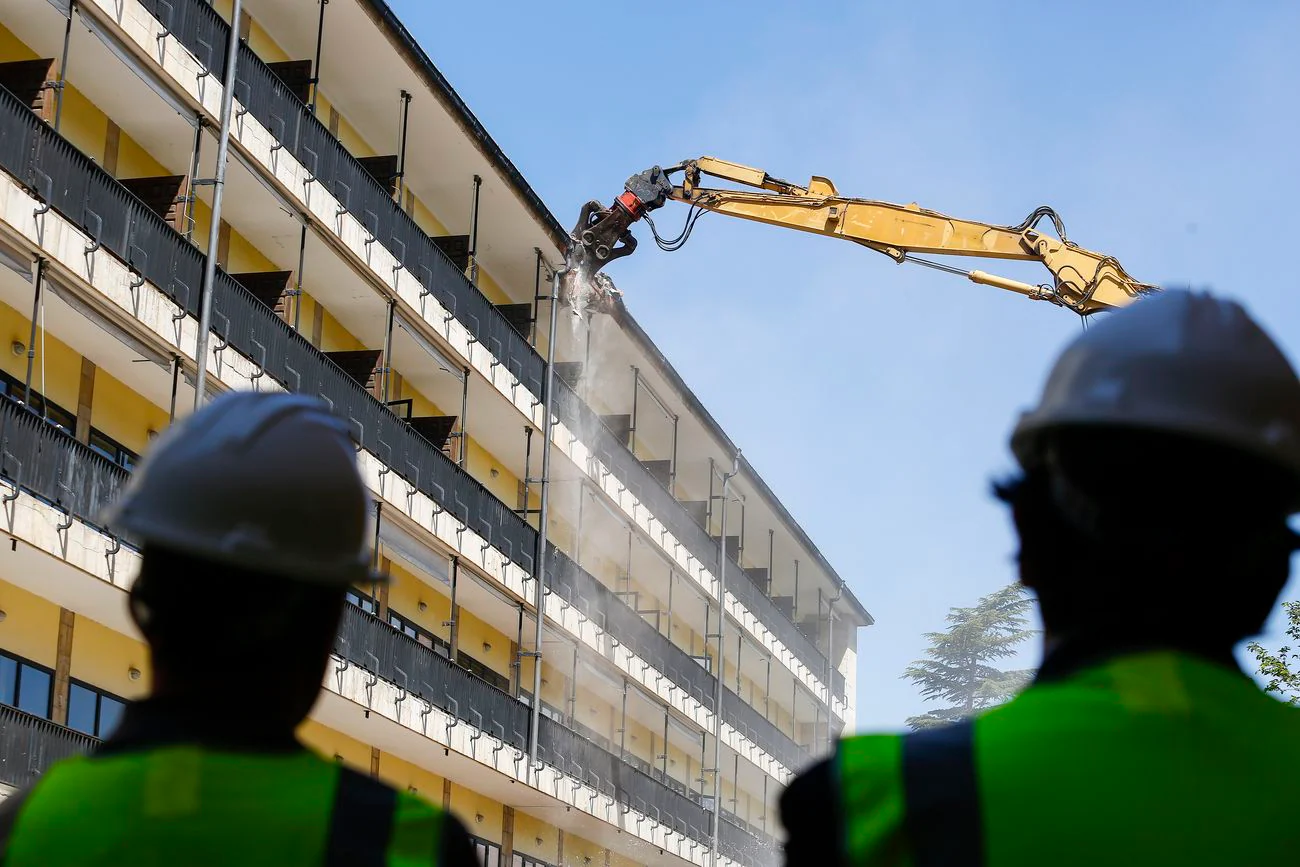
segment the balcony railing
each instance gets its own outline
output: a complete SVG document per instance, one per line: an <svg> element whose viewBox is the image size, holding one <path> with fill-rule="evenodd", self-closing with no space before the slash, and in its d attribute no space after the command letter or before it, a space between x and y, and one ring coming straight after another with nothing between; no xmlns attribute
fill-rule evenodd
<svg viewBox="0 0 1300 867"><path fill-rule="evenodd" d="M98 739L6 705L0 705L0 783L22 789L35 783L55 762L88 752L98 743Z"/></svg>
<svg viewBox="0 0 1300 867"><path fill-rule="evenodd" d="M487 298L477 289L366 169L246 43L241 43L236 68L235 97L340 203L427 290L535 396L542 393L544 361ZM224 80L230 26L212 6L202 0L142 0L142 4L193 54L217 80Z"/></svg>
<svg viewBox="0 0 1300 867"><path fill-rule="evenodd" d="M719 546L663 484L644 467L623 442L608 429L597 414L562 380L556 376L556 413L633 494L663 523L697 560L718 571ZM819 677L824 677L827 659L820 651L746 574L734 560L729 560L727 588L749 610L772 629L785 645ZM843 679L841 675L837 680L838 694L843 695Z"/></svg>
<svg viewBox="0 0 1300 867"><path fill-rule="evenodd" d="M460 721L498 737L511 750L514 761L524 761L530 717L528 706L473 675L370 614L347 605L335 648L336 655L406 690L407 699L436 706ZM540 717L539 759L622 805L635 810L688 837L703 841L710 838L710 813L696 801L648 775L580 733L544 715ZM724 855L747 865L764 865L776 862L775 841L725 821L719 844Z"/></svg>
<svg viewBox="0 0 1300 867"><path fill-rule="evenodd" d="M289 389L323 397L340 417L348 420L356 440L383 460L398 475L423 492L530 573L537 538L531 526L411 428L223 271L218 270L213 299L214 330L230 347L254 361L265 373ZM197 249L87 157L52 130L8 92L0 88L0 167L167 295L187 314L197 316L203 257ZM608 630L712 709L713 678L690 657L658 633L607 588L555 550L555 592L581 608L595 600L609 622ZM737 718L737 728L753 732L758 744L788 767L798 767L799 749L778 730ZM627 456L629 465L641 469L626 450L610 439L611 454ZM42 496L68 496L61 488L37 487ZM115 488L95 491L96 503L110 497ZM103 484L93 472L83 484ZM651 480L669 503L675 503L663 488ZM24 466L18 462L8 472L21 474ZM81 513L93 520L99 508ZM104 460L112 472L123 472ZM591 414L574 396L572 401ZM60 476L59 485L71 483Z"/></svg>
<svg viewBox="0 0 1300 867"><path fill-rule="evenodd" d="M383 187L247 45L241 43L235 94L246 109L266 127L417 280L535 395L542 395L543 360L486 297L473 286ZM557 396L557 416L585 435L594 434L604 441L596 447L623 482L633 489L701 562L716 563L717 546L666 489L599 422L598 417L561 382ZM217 78L223 80L229 25L211 5L200 0L142 0L144 6ZM794 626L779 608L736 567L732 590L745 606L774 627L784 643L820 677L826 661L815 645ZM836 672L836 694L844 695L843 678Z"/></svg>
<svg viewBox="0 0 1300 867"><path fill-rule="evenodd" d="M531 574L534 569L535 531L521 518L397 416L227 274L219 269L213 293L213 329L226 345L255 362L263 372L289 389L324 398L338 416L348 421L357 442ZM0 89L0 167L134 270L141 280L148 280L177 304L180 312L198 317L204 255L107 173L51 129L9 93Z"/></svg>
<svg viewBox="0 0 1300 867"><path fill-rule="evenodd" d="M462 721L497 736L521 754L526 746L530 716L527 706L378 619L348 605L335 642L335 652L344 659L406 689L412 701L427 700ZM0 399L0 475L76 518L91 522L127 481L128 473L23 406ZM543 759L560 770L591 785L612 798L696 839L708 839L708 815L697 803L639 771L585 737L548 718L542 717L538 751ZM42 764L86 749L91 741L70 741L76 749L59 746L61 728L24 714L12 721L0 713L0 760L16 786L24 784L46 766ZM727 846L728 856L755 865L770 863L774 857L755 860L751 853L765 851L765 843L750 833L736 836ZM26 733L37 722L49 729L36 728L30 738Z"/></svg>

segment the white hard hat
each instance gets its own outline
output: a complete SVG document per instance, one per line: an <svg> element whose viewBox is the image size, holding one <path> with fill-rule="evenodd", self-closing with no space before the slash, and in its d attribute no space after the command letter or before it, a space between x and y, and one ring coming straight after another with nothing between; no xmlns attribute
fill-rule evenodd
<svg viewBox="0 0 1300 867"><path fill-rule="evenodd" d="M1072 342L1054 364L1037 407L1023 414L1011 437L1012 450L1024 468L1040 462L1052 433L1064 429L1126 429L1186 437L1251 454L1289 475L1300 493L1300 380L1280 349L1239 304L1205 294L1169 289L1109 315Z"/></svg>
<svg viewBox="0 0 1300 867"><path fill-rule="evenodd" d="M368 548L369 496L357 469L355 452L343 423L329 413L323 401L301 395L244 393L226 394L166 431L147 453L120 500L102 515L103 523L140 541L187 555L310 583L343 585L370 578Z"/></svg>

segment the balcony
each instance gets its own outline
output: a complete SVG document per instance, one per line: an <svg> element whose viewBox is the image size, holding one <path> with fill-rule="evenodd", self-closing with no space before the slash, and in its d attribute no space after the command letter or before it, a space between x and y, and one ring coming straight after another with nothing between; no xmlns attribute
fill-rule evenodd
<svg viewBox="0 0 1300 867"><path fill-rule="evenodd" d="M35 783L55 762L89 752L98 743L98 739L9 706L0 705L0 783L20 789Z"/></svg>
<svg viewBox="0 0 1300 867"><path fill-rule="evenodd" d="M522 755L527 743L530 718L528 706L468 672L393 627L348 605L335 642L336 656L405 689L414 700L423 700L481 731L495 735ZM21 405L0 400L0 475L67 514L89 523L125 484L130 474ZM547 763L574 778L592 785L619 803L653 817L674 830L698 840L709 839L709 815L698 803L639 771L584 736L544 716L539 733L539 755ZM5 783L26 785L51 762L89 749L94 740L11 709L0 708L0 769ZM728 831L727 856L746 864L764 864L773 861L773 845L734 825Z"/></svg>
<svg viewBox="0 0 1300 867"><path fill-rule="evenodd" d="M236 280L218 269L213 300L213 327L221 343L254 361L264 373L291 390L320 396L351 425L354 439L407 481L447 510L531 574L537 532L278 317ZM6 92L0 89L0 166L67 218L172 299L181 315L196 316L203 255L157 215ZM700 665L634 613L625 602L551 546L553 591L580 610L589 610L593 599L608 621L607 630L712 711L715 680ZM125 479L125 472L105 461L105 466L116 480L109 484L104 476L24 458L5 465L5 473L46 498L71 500L90 521ZM728 722L788 768L795 769L807 758L806 752L737 698L723 701ZM26 472L53 473L30 486ZM626 456L628 465L640 467L622 445L611 454ZM96 489L72 491L73 481ZM671 503L676 503L656 481L657 490ZM18 445L7 448L18 456Z"/></svg>
<svg viewBox="0 0 1300 867"><path fill-rule="evenodd" d="M282 79L246 45L241 43L236 72L235 97L279 142L401 265L534 395L541 396L544 362L504 314L473 286L436 244L395 202L386 188L328 130ZM717 546L664 486L566 385L557 382L556 416L572 429L599 440L589 444L623 483L637 495L701 563L716 564ZM223 79L230 26L214 8L200 0L140 0L144 6L217 79ZM732 562L730 589L734 596L761 620L820 679L827 668L826 658L780 608ZM831 688L836 695L845 695L843 676L834 672Z"/></svg>
<svg viewBox="0 0 1300 867"><path fill-rule="evenodd" d="M465 276L439 246L400 207L386 187L336 139L289 85L242 42L236 67L235 95L243 107L278 139L281 144L410 274L534 395L543 394L544 361L503 314ZM230 26L214 8L201 0L141 0L143 6L220 81L224 80Z"/></svg>

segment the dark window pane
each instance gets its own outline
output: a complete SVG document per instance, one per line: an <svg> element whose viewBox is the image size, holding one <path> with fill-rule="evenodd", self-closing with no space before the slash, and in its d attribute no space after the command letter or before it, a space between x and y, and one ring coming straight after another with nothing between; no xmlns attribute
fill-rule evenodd
<svg viewBox="0 0 1300 867"><path fill-rule="evenodd" d="M97 693L78 684L72 684L70 690L67 726L87 734L94 735L95 731Z"/></svg>
<svg viewBox="0 0 1300 867"><path fill-rule="evenodd" d="M19 679L18 708L32 714L45 718L49 717L51 678L48 672L23 664Z"/></svg>
<svg viewBox="0 0 1300 867"><path fill-rule="evenodd" d="M15 702L15 693L17 669L16 661L6 656L0 656L0 703L12 706Z"/></svg>
<svg viewBox="0 0 1300 867"><path fill-rule="evenodd" d="M97 736L104 738L110 737L120 721L124 708L124 703L103 695L100 700L100 710Z"/></svg>

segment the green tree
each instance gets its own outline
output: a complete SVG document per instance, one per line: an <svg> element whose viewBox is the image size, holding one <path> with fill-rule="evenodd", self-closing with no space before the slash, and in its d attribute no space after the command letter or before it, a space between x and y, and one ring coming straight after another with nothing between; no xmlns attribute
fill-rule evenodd
<svg viewBox="0 0 1300 867"><path fill-rule="evenodd" d="M1034 633L1028 626L1027 614L1032 602L1021 585L1013 584L980 599L974 607L953 607L947 616L948 630L925 634L931 645L924 658L913 662L901 676L918 685L926 701L943 701L947 706L907 720L908 726L915 730L946 724L966 718L975 712L1007 701L1027 685L1033 670L1001 670L993 664L1016 654L1018 646Z"/></svg>
<svg viewBox="0 0 1300 867"><path fill-rule="evenodd" d="M1300 705L1300 651L1289 645L1282 646L1275 651L1268 650L1256 641L1247 646L1258 662L1260 675L1267 679L1266 691L1277 693L1294 705ZM1283 604L1288 623L1286 634L1292 641L1300 642L1300 602L1287 602Z"/></svg>

